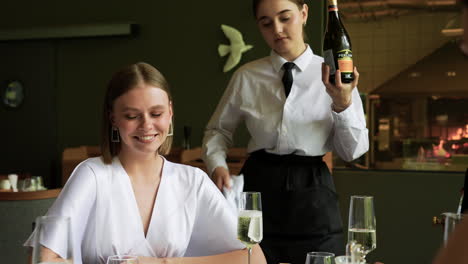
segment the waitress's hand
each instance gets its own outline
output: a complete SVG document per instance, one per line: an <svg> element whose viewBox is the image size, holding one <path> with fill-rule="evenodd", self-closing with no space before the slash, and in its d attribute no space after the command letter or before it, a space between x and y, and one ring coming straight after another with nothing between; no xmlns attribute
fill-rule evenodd
<svg viewBox="0 0 468 264"><path fill-rule="evenodd" d="M347 83L343 84L341 81L341 75L339 70L336 71L335 78L335 85L329 82L329 73L330 69L329 66L322 62L322 81L326 87L326 90L332 99L333 103L333 110L338 113L343 111L351 105L352 99L352 90L357 86L359 78L359 74L356 67L354 67L354 81L351 83Z"/></svg>
<svg viewBox="0 0 468 264"><path fill-rule="evenodd" d="M227 188L231 188L230 183L229 185L230 179L230 174L228 170L226 168L222 167L216 167L214 171L213 170L212 179L213 181L222 192L223 186L226 186Z"/></svg>

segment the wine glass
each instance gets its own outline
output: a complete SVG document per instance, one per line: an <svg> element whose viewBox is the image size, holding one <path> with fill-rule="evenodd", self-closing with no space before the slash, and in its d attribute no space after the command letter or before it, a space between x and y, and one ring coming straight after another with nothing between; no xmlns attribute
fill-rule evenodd
<svg viewBox="0 0 468 264"><path fill-rule="evenodd" d="M107 260L107 264L138 264L138 258L137 256L127 255L116 255L112 256L109 256Z"/></svg>
<svg viewBox="0 0 468 264"><path fill-rule="evenodd" d="M305 264L333 264L334 254L335 253L325 252L308 252L307 255Z"/></svg>
<svg viewBox="0 0 468 264"><path fill-rule="evenodd" d="M444 244L446 243L450 235L453 231L458 223L462 220L463 216L462 214L453 213L449 212L444 212L446 213L441 214L445 216L444 227Z"/></svg>
<svg viewBox="0 0 468 264"><path fill-rule="evenodd" d="M261 192L242 192L238 204L238 211L239 209L237 235L239 240L247 247L248 251L248 264L250 264L250 259L253 246L261 241L263 237L262 207L261 206Z"/></svg>
<svg viewBox="0 0 468 264"><path fill-rule="evenodd" d="M336 256L334 260L335 260L335 264L354 264L351 256L346 255L342 255L340 256Z"/></svg>
<svg viewBox="0 0 468 264"><path fill-rule="evenodd" d="M26 192L35 190L34 189L34 185L32 180L29 176L28 178L25 178L22 182L21 187L21 191Z"/></svg>
<svg viewBox="0 0 468 264"><path fill-rule="evenodd" d="M374 209L374 200L372 196L351 196L349 215L348 238L348 242L356 241L356 244L359 244L358 252L360 255L360 262L365 262L365 258L367 254L376 248L376 221Z"/></svg>
<svg viewBox="0 0 468 264"><path fill-rule="evenodd" d="M32 256L32 263L35 264L56 263L69 264L73 263L73 249L71 225L71 221L69 217L61 216L41 216L36 218L35 234L34 239L34 244Z"/></svg>

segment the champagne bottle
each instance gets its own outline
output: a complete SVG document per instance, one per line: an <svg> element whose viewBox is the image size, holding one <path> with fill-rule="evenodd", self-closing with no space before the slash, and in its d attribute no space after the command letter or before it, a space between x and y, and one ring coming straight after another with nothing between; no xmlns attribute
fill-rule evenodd
<svg viewBox="0 0 468 264"><path fill-rule="evenodd" d="M338 10L337 0L327 0L328 8L328 21L324 41L324 56L325 62L330 68L330 82L335 83L335 74L338 69L341 71L341 79L342 83L350 83L354 80L352 50L350 38L340 18Z"/></svg>

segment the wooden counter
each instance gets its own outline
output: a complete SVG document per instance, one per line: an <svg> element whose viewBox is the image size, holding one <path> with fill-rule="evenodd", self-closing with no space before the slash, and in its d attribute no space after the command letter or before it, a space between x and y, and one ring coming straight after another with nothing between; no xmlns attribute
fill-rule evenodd
<svg viewBox="0 0 468 264"><path fill-rule="evenodd" d="M61 188L57 189L53 189L41 191L23 192L0 192L0 201L9 201L28 200L38 200L43 199L56 198L59 194L61 190Z"/></svg>

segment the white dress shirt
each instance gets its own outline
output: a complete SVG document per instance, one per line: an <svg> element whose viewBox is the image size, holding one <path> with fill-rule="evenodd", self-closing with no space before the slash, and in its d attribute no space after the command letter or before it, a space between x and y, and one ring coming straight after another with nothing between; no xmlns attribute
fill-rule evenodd
<svg viewBox="0 0 468 264"><path fill-rule="evenodd" d="M104 164L100 158L91 158L77 166L60 195L48 211L47 215L69 216L71 220L74 248L75 264L105 264L109 255L124 254L159 257L203 256L223 253L239 249L245 248L237 238L237 219L234 213L230 210L226 200L205 173L199 169L185 165L177 164L165 160L161 179L146 237L139 211L129 177L118 158L114 158L112 164ZM64 232L49 232L41 242L56 253L62 252L59 236ZM24 245L33 246L34 232Z"/></svg>
<svg viewBox="0 0 468 264"><path fill-rule="evenodd" d="M319 156L333 150L344 160L350 161L363 155L368 149L368 134L362 104L357 87L352 91L352 104L345 110L339 113L334 112L331 107L332 101L321 79L321 66L323 58L314 54L308 45L305 52L292 62L296 63L292 71L293 77L293 82L289 96L286 99L282 80L284 71L281 66L287 61L272 50L270 56L245 64L235 72L211 119L207 125L203 141L203 158L210 173L218 166L227 168L226 159L226 150L233 145L233 134L240 121L244 121L251 137L248 146L248 153L264 148L267 152L281 155L293 153L297 155L308 156Z"/></svg>

